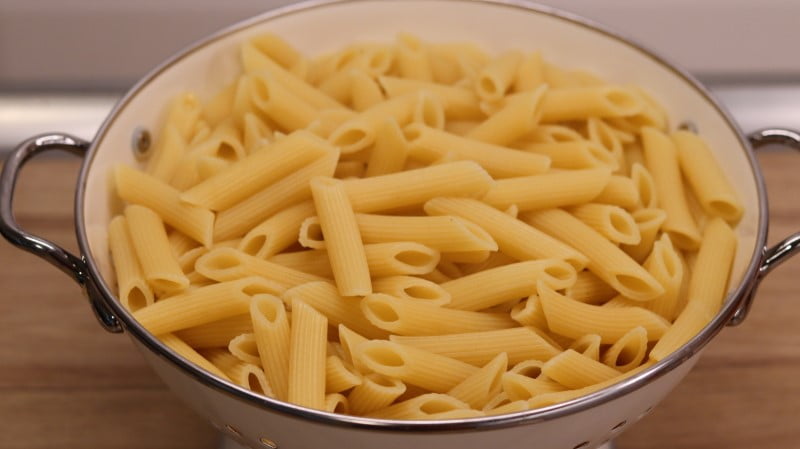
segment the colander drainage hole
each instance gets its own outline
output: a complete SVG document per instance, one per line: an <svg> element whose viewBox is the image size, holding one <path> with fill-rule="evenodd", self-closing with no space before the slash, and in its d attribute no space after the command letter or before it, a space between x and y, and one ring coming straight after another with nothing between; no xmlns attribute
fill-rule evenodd
<svg viewBox="0 0 800 449"><path fill-rule="evenodd" d="M627 423L627 420L623 420L623 421L614 426L611 430L611 432L612 434L620 432L624 427Z"/></svg>
<svg viewBox="0 0 800 449"><path fill-rule="evenodd" d="M584 449L588 447L590 443L587 441L583 441L585 442L580 443L573 448L574 449Z"/></svg>

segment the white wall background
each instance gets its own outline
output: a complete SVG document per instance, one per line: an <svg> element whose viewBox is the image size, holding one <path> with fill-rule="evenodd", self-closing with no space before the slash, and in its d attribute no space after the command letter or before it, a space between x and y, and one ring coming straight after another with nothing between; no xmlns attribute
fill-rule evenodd
<svg viewBox="0 0 800 449"><path fill-rule="evenodd" d="M118 89L126 87L166 57L196 39L236 21L291 1L283 0L67 0L0 0L0 90L36 89L47 88ZM580 14L618 30L705 78L747 81L800 79L800 58L795 47L800 41L800 0L544 0L540 2Z"/></svg>

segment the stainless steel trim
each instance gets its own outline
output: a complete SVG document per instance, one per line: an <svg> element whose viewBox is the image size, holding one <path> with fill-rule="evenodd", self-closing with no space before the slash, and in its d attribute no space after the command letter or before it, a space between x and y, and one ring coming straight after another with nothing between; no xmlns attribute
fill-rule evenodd
<svg viewBox="0 0 800 449"><path fill-rule="evenodd" d="M742 323L747 316L754 301L754 297L763 278L778 266L800 251L800 233L795 233L770 248L765 248L762 257L762 261L751 289L740 302L740 305L731 319L728 326L736 326ZM800 135L797 131L780 128L766 128L750 134L749 139L754 150L758 150L771 145L781 145L800 151Z"/></svg>
<svg viewBox="0 0 800 449"><path fill-rule="evenodd" d="M64 134L47 134L34 137L22 142L16 150L9 155L0 174L0 233L12 244L41 258L55 266L68 275L82 287L85 295L89 301L98 320L105 329L111 332L121 332L121 327L114 314L109 311L104 297L100 293L94 280L87 270L86 262L58 245L44 238L32 235L20 228L15 219L13 212L14 193L18 174L26 162L36 155L53 150L63 150L83 158L90 146L89 142Z"/></svg>
<svg viewBox="0 0 800 449"><path fill-rule="evenodd" d="M600 32L640 52L684 80L692 88L714 106L745 149L758 190L759 205L758 228L756 249L751 256L743 281L728 298L718 315L703 330L681 349L647 370L604 390L564 403L544 408L509 415L445 421L405 421L372 419L322 412L262 397L206 373L161 344L156 338L145 331L117 301L111 301L110 306L130 332L155 354L165 358L178 366L188 374L213 388L239 399L283 413L334 426L344 426L395 431L433 431L444 432L498 428L554 419L587 409L622 396L649 383L674 369L690 358L730 321L744 295L751 290L762 260L761 253L767 234L767 201L763 179L748 141L727 112L699 82L686 72L675 67L653 52L593 22L552 8L515 0L461 0L523 10L531 13L547 15ZM107 129L113 126L116 116L134 96L162 72L188 55L200 50L205 45L231 33L261 22L315 8L322 8L340 3L352 3L370 0L311 0L271 11L223 30L191 46L160 65L133 87L118 104L104 123L89 151L89 155L81 170L76 201L76 222L81 252L89 254L88 242L83 214L86 181L95 153L102 143ZM102 278L94 261L89 257L87 263L90 271L105 296L114 299L114 294Z"/></svg>

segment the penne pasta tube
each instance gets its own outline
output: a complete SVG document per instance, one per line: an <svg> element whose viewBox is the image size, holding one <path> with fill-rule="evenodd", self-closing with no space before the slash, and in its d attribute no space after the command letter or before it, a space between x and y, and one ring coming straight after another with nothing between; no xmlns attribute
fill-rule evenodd
<svg viewBox="0 0 800 449"><path fill-rule="evenodd" d="M598 203L615 205L628 210L635 210L640 202L638 194L637 187L631 179L624 176L612 175L605 187L592 201Z"/></svg>
<svg viewBox="0 0 800 449"><path fill-rule="evenodd" d="M298 240L298 234L301 223L307 218L316 214L316 210L312 201L304 201L279 212L252 229L244 236L238 246L239 250L250 255L261 258L268 258L282 251Z"/></svg>
<svg viewBox="0 0 800 449"><path fill-rule="evenodd" d="M508 360L506 353L500 353L478 371L468 377L448 391L447 394L468 404L475 409L481 409L494 396L501 390L501 380L504 372L507 370Z"/></svg>
<svg viewBox="0 0 800 449"><path fill-rule="evenodd" d="M512 300L530 296L536 292L537 282L541 280L555 289L564 289L575 281L576 274L574 268L566 262L555 259L544 259L546 260L518 262L469 275L441 284L442 288L449 293L452 299L447 307L455 309L475 311L489 308Z"/></svg>
<svg viewBox="0 0 800 449"><path fill-rule="evenodd" d="M223 247L212 250L198 259L195 265L196 271L206 277L221 282L234 280L252 276L259 276L269 280L273 283L289 288L305 283L326 280L320 277L289 268L281 265L246 254L236 249Z"/></svg>
<svg viewBox="0 0 800 449"><path fill-rule="evenodd" d="M515 150L458 136L450 133L415 123L407 126L403 131L410 147L409 156L431 162L449 151L453 152L457 158L464 160L472 160L478 163L493 177L509 177L542 174L550 168L550 161L547 156Z"/></svg>
<svg viewBox="0 0 800 449"><path fill-rule="evenodd" d="M507 145L517 140L531 131L539 121L542 111L540 106L547 88L543 86L534 91L521 93L505 103L502 109L496 112L466 135L469 138L488 143L500 145Z"/></svg>
<svg viewBox="0 0 800 449"><path fill-rule="evenodd" d="M317 117L317 109L304 101L284 86L268 73L262 72L252 75L247 79L250 85L251 99L254 105L282 129L290 131L306 127Z"/></svg>
<svg viewBox="0 0 800 449"><path fill-rule="evenodd" d="M582 140L574 140L576 141L558 142L526 142L517 147L526 152L538 154L550 158L552 168L557 168L574 170L604 167L614 170L617 166L617 162L612 155L594 142Z"/></svg>
<svg viewBox="0 0 800 449"><path fill-rule="evenodd" d="M642 327L637 327L632 329L613 344L605 353L602 358L603 363L621 372L627 372L641 365L648 351L648 345L647 330Z"/></svg>
<svg viewBox="0 0 800 449"><path fill-rule="evenodd" d="M160 300L149 306L141 309L133 314L139 324L155 335L159 335L210 323L220 320L247 313L252 296L261 293L280 295L284 289L277 284L259 277L250 277L234 281L221 283L199 288L185 293Z"/></svg>
<svg viewBox="0 0 800 449"><path fill-rule="evenodd" d="M484 415L480 412L469 408L469 405L451 396L445 394L429 393L397 403L386 408L369 413L368 416L375 418L386 419L409 419L422 420L445 419L453 419L475 417Z"/></svg>
<svg viewBox="0 0 800 449"><path fill-rule="evenodd" d="M324 410L331 413L346 414L350 414L349 399L342 394L336 393L334 394L327 394L325 397L325 406Z"/></svg>
<svg viewBox="0 0 800 449"><path fill-rule="evenodd" d="M459 120L482 119L484 116L479 107L479 99L473 91L465 88L422 81L387 76L383 76L378 79L388 97L392 98L422 91L430 92L437 96L442 102L447 120Z"/></svg>
<svg viewBox="0 0 800 449"><path fill-rule="evenodd" d="M428 56L426 46L416 37L407 33L401 33L397 37L396 56L397 69L402 77L410 79L425 81L432 81L433 75Z"/></svg>
<svg viewBox="0 0 800 449"><path fill-rule="evenodd" d="M494 182L489 174L474 161L459 161L434 166L362 179L345 181L345 186L353 208L358 212L366 213L396 209L411 206L420 205L437 196L465 196L478 197L484 194Z"/></svg>
<svg viewBox="0 0 800 449"><path fill-rule="evenodd" d="M156 143L151 156L147 163L146 173L162 182L167 183L173 176L178 165L185 155L187 150L187 143L177 126L173 123L167 122Z"/></svg>
<svg viewBox="0 0 800 449"><path fill-rule="evenodd" d="M522 375L534 379L546 380L546 376L543 375L542 370L544 363L543 361L535 360L526 360L516 364L508 370L508 372Z"/></svg>
<svg viewBox="0 0 800 449"><path fill-rule="evenodd" d="M600 348L603 338L596 334L586 334L572 342L568 349L571 349L593 360L600 360Z"/></svg>
<svg viewBox="0 0 800 449"><path fill-rule="evenodd" d="M188 361L194 364L208 372L224 380L231 381L231 379L212 363L175 335L167 333L168 334L159 335L159 339L163 344Z"/></svg>
<svg viewBox="0 0 800 449"><path fill-rule="evenodd" d="M398 275L396 276L390 276L374 279L372 284L374 292L387 294L398 298L419 301L422 303L439 306L447 305L451 300L451 296L449 292L441 286L431 281L412 276Z"/></svg>
<svg viewBox="0 0 800 449"><path fill-rule="evenodd" d="M570 389L579 389L610 380L620 375L620 372L610 367L570 349L563 352L545 363L542 369L544 374L550 379Z"/></svg>
<svg viewBox="0 0 800 449"><path fill-rule="evenodd" d="M243 133L242 142L247 153L251 153L269 144L274 138L272 129L262 120L253 113L247 113L243 116L242 135Z"/></svg>
<svg viewBox="0 0 800 449"><path fill-rule="evenodd" d="M371 373L364 376L361 384L354 387L348 396L351 412L358 415L366 415L389 406L406 391L406 386L400 380L374 373Z"/></svg>
<svg viewBox="0 0 800 449"><path fill-rule="evenodd" d="M354 367L335 355L327 356L326 363L326 371L325 379L326 385L325 390L327 394L338 393L345 391L362 384L362 377L356 372Z"/></svg>
<svg viewBox="0 0 800 449"><path fill-rule="evenodd" d="M269 261L283 266L289 268L307 273L327 279L333 279L333 274L327 253L323 250L306 250L304 251L290 252L278 254L273 256L268 259Z"/></svg>
<svg viewBox="0 0 800 449"><path fill-rule="evenodd" d="M310 183L315 206L319 217L321 229L325 236L326 247L335 281L340 294L347 296L366 295L371 293L372 289L369 269L362 239L367 240L353 210L342 182L329 178L313 178Z"/></svg>
<svg viewBox="0 0 800 449"><path fill-rule="evenodd" d="M548 328L546 319L541 304L541 302L537 295L531 295L526 299L514 305L511 310L510 313L511 318L524 326L531 326L537 329L544 330Z"/></svg>
<svg viewBox="0 0 800 449"><path fill-rule="evenodd" d="M180 258L180 256L189 251L198 247L198 242L182 233L174 230L168 233L168 242L173 254L176 258Z"/></svg>
<svg viewBox="0 0 800 449"><path fill-rule="evenodd" d="M418 99L412 111L412 116L411 120L412 124L416 124L434 129L443 129L445 122L445 116L442 103L437 96L427 92L423 92L418 95Z"/></svg>
<svg viewBox="0 0 800 449"><path fill-rule="evenodd" d="M210 362L219 368L230 378L233 383L263 396L272 397L276 397L270 386L262 369L255 365L242 362L236 357L226 350L222 349L208 351L204 354Z"/></svg>
<svg viewBox="0 0 800 449"><path fill-rule="evenodd" d="M596 305L608 300L617 295L617 291L590 271L585 270L577 273L576 280L573 284L565 289L565 296L580 302Z"/></svg>
<svg viewBox="0 0 800 449"><path fill-rule="evenodd" d="M349 109L328 109L326 110L322 110L314 121L308 125L307 130L320 137L326 139L345 122L354 118L357 114Z"/></svg>
<svg viewBox="0 0 800 449"><path fill-rule="evenodd" d="M309 282L290 289L285 292L283 298L286 303L291 304L295 299L303 301L324 315L332 326L343 325L361 335L371 338L385 338L388 333L373 325L362 313L360 305L361 301L357 298L347 298L340 295L334 285L328 282Z"/></svg>
<svg viewBox="0 0 800 449"><path fill-rule="evenodd" d="M441 393L448 391L479 370L478 368L460 361L436 354L420 349L382 340L372 340L361 344L355 348L354 357L361 359L364 364L374 372L403 381L404 383L417 386L429 391Z"/></svg>
<svg viewBox="0 0 800 449"><path fill-rule="evenodd" d="M633 245L637 244L641 241L641 237L639 229L633 217L626 211L620 207L611 205L592 203L588 203L570 208L569 212L584 223L588 225L602 235L612 243Z"/></svg>
<svg viewBox="0 0 800 449"><path fill-rule="evenodd" d="M476 86L476 91L479 97L485 101L498 101L502 99L510 89L517 76L518 69L522 59L522 54L517 51L510 51L501 55L494 60L489 62L481 71L478 75Z"/></svg>
<svg viewBox="0 0 800 449"><path fill-rule="evenodd" d="M284 400L288 399L288 376L290 337L289 321L282 300L276 296L268 295L256 295L252 297L249 309L257 347L261 365L272 389L278 399Z"/></svg>
<svg viewBox="0 0 800 449"><path fill-rule="evenodd" d="M288 401L301 406L325 410L325 358L327 338L327 327L328 323L326 317L301 300L292 300L292 320L290 342L288 373Z"/></svg>
<svg viewBox="0 0 800 449"><path fill-rule="evenodd" d="M425 203L424 210L430 215L448 215L459 216L476 224L487 231L497 242L500 251L518 260L526 260L548 258L565 260L577 270L584 269L588 259L583 254L520 220L514 218L478 200L462 198L436 198Z"/></svg>
<svg viewBox="0 0 800 449"><path fill-rule="evenodd" d="M417 242L439 251L495 251L499 248L493 238L479 226L463 218L452 216L418 216L408 217L384 215L356 214L355 218L363 241L367 243L385 243L403 241L410 241Z"/></svg>
<svg viewBox="0 0 800 449"><path fill-rule="evenodd" d="M175 292L183 290L190 284L171 250L162 219L150 209L137 205L130 205L125 208L124 215L128 226L130 241L140 265L144 278L151 287L158 292Z"/></svg>
<svg viewBox="0 0 800 449"><path fill-rule="evenodd" d="M503 208L514 204L522 211L533 210L576 205L590 202L600 194L611 179L611 172L605 168L592 169L564 171L499 180L484 194L483 201L493 206ZM537 192L534 196L530 192Z"/></svg>
<svg viewBox="0 0 800 449"><path fill-rule="evenodd" d="M539 287L539 296L545 314L549 329L557 334L576 339L586 334L592 333L600 335L603 343L614 343L634 327L641 326L647 330L649 341L657 340L662 337L669 327L669 322L655 313L640 307L610 308L586 304L566 298L542 283Z"/></svg>
<svg viewBox="0 0 800 449"><path fill-rule="evenodd" d="M679 164L682 172L698 200L706 213L712 216L718 216L730 222L737 222L743 214L743 207L736 192L709 148L701 138L688 131L677 131L670 136L676 146Z"/></svg>
<svg viewBox="0 0 800 449"><path fill-rule="evenodd" d="M134 312L154 303L154 295L144 276L132 242L126 218L122 216L117 216L110 222L108 231L109 235L109 245L115 272L120 301L127 310Z"/></svg>
<svg viewBox="0 0 800 449"><path fill-rule="evenodd" d="M635 260L640 263L644 261L650 253L659 231L661 230L662 226L666 219L666 213L660 209L652 209L648 208L634 211L631 215L636 223L640 233L641 238L639 243L635 245L622 245L619 247Z"/></svg>
<svg viewBox="0 0 800 449"><path fill-rule="evenodd" d="M616 246L611 243L593 229L563 210L555 209L542 211L530 212L525 213L523 219L530 224L576 248L589 258L588 269L619 292L628 298L640 301L650 300L664 293L664 288L642 267Z"/></svg>
<svg viewBox="0 0 800 449"><path fill-rule="evenodd" d="M507 396L509 401L526 401L537 395L556 392L565 390L564 386L551 380L543 380L537 379L511 372L505 372L501 378L501 386L502 390Z"/></svg>
<svg viewBox="0 0 800 449"><path fill-rule="evenodd" d="M367 338L356 333L343 324L337 325L339 343L341 348L342 355L341 356L343 360L351 363L360 374L370 373L370 371L361 361L354 358L353 355L353 349L360 344L368 340Z"/></svg>
<svg viewBox="0 0 800 449"><path fill-rule="evenodd" d="M410 94L390 99L360 113L352 119L346 121L330 134L329 140L334 146L339 147L342 154L350 154L358 152L367 148L375 142L376 130L382 122L390 118L395 120L400 126L404 126L411 121L413 110L419 98L419 94Z"/></svg>
<svg viewBox="0 0 800 449"><path fill-rule="evenodd" d="M357 178L363 177L366 169L365 162L353 160L342 161L337 164L333 177L340 179Z"/></svg>
<svg viewBox="0 0 800 449"><path fill-rule="evenodd" d="M360 306L363 314L374 326L396 335L439 335L482 331L487 330L511 328L517 324L505 314L499 313L486 313L457 310L421 303L419 301L402 299L383 294L377 293L366 296L362 301Z"/></svg>
<svg viewBox="0 0 800 449"><path fill-rule="evenodd" d="M384 96L378 83L369 75L363 71L359 70L354 70L349 73L350 79L350 86L351 90L350 95L353 108L357 111L361 112L384 101Z"/></svg>
<svg viewBox="0 0 800 449"><path fill-rule="evenodd" d="M179 198L187 203L201 205L213 210L224 210L247 198L252 196L285 176L315 160L339 153L336 148L309 132L300 130L291 134L264 149L257 151L238 161L225 170L182 193Z"/></svg>
<svg viewBox="0 0 800 449"><path fill-rule="evenodd" d="M697 226L689 210L682 180L676 147L667 135L653 128L643 128L642 133L643 147L646 165L653 178L660 207L666 212L666 219L663 225L664 231L669 233L675 245L680 249L693 250L698 248L701 236Z"/></svg>
<svg viewBox="0 0 800 449"><path fill-rule="evenodd" d="M114 175L116 191L122 200L149 208L159 216L167 224L205 246L210 246L212 241L212 233L214 222L214 213L202 207L183 203L180 199L180 192L167 184L137 170L120 164L115 169Z"/></svg>
<svg viewBox="0 0 800 449"><path fill-rule="evenodd" d="M253 332L253 326L249 314L242 314L196 326L184 329L175 333L175 335L192 347L197 349L225 347L234 338L242 334Z"/></svg>
<svg viewBox="0 0 800 449"><path fill-rule="evenodd" d="M393 173L402 171L406 161L408 153L408 144L405 139L403 132L397 123L393 118L389 118L377 126L376 132L375 143L371 151L364 176L368 177Z"/></svg>
<svg viewBox="0 0 800 449"><path fill-rule="evenodd" d="M652 251L643 265L665 289L664 294L646 303L645 307L664 317L670 322L674 321L678 314L680 303L680 293L684 278L689 274L684 272L680 253L673 246L669 234L664 234L654 245Z"/></svg>
<svg viewBox="0 0 800 449"><path fill-rule="evenodd" d="M545 83L544 74L544 67L540 52L537 51L526 55L523 55L516 70L516 75L512 87L512 91L517 92L522 92L534 90Z"/></svg>
<svg viewBox="0 0 800 449"><path fill-rule="evenodd" d="M651 174L643 165L637 162L632 165L630 178L636 188L638 194L639 206L646 209L651 208L656 208L658 205L657 193L656 192L655 183Z"/></svg>
<svg viewBox="0 0 800 449"><path fill-rule="evenodd" d="M641 111L644 106L639 96L630 90L620 86L603 86L599 87L577 87L551 88L543 96L541 102L541 122L546 123L586 119L590 117L622 117L631 116Z"/></svg>
<svg viewBox="0 0 800 449"><path fill-rule="evenodd" d="M700 332L714 317L718 312L726 295L728 281L736 250L737 239L732 229L720 218L713 218L706 227L689 282L687 295L688 303L670 328L650 352L650 359L660 361L681 347Z"/></svg>
<svg viewBox="0 0 800 449"><path fill-rule="evenodd" d="M413 336L392 335L390 339L394 342L418 348L455 359L476 366L484 366L500 353L506 353L510 364L515 364L525 360L540 360L545 361L558 354L562 350L548 341L533 329L526 327L516 327L512 328L447 335Z"/></svg>

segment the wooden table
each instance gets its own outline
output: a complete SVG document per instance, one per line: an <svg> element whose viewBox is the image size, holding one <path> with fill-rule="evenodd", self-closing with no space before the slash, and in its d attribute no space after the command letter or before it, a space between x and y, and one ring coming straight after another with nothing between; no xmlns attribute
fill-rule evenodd
<svg viewBox="0 0 800 449"><path fill-rule="evenodd" d="M64 448L197 449L216 448L217 436L210 426L183 405L147 367L126 336L107 334L100 328L76 286L67 277L38 258L15 249L0 242L0 291L0 449ZM742 326L725 330L709 347L702 360L678 389L649 416L623 435L618 442L621 449L714 448L739 449L800 448L800 278L800 257L775 270L762 285L751 315ZM75 249L71 200L79 163L74 159L54 158L33 162L24 173L17 198L17 216L26 229L51 238L69 248ZM771 242L800 229L799 156L788 152L771 152L760 156L771 194Z"/></svg>

